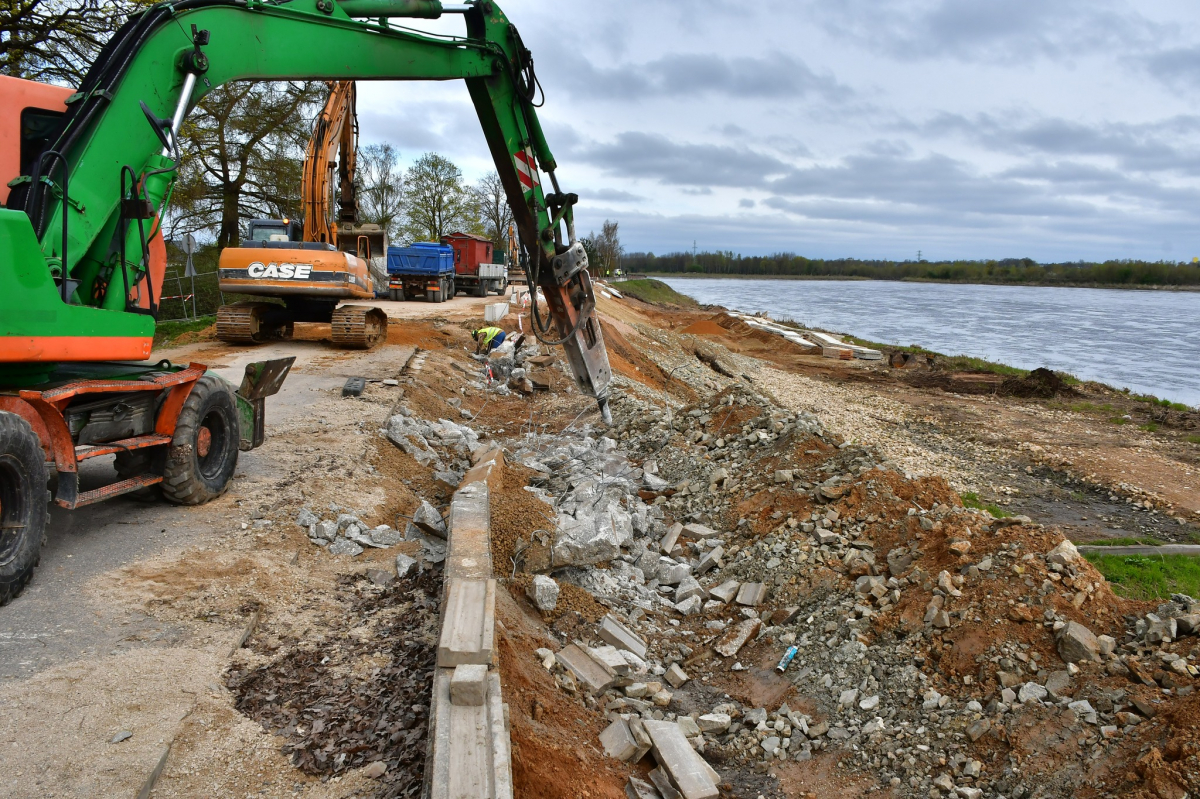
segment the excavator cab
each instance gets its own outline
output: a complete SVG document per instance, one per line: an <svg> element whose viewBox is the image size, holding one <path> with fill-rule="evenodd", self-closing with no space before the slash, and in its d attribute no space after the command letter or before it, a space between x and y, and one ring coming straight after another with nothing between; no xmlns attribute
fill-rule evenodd
<svg viewBox="0 0 1200 799"><path fill-rule="evenodd" d="M254 219L249 222L248 229L247 242L297 242L302 240L302 226L299 221L286 219Z"/></svg>

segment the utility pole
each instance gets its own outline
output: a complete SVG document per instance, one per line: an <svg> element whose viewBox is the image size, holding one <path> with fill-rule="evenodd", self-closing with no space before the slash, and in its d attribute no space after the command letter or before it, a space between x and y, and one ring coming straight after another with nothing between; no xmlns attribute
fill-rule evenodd
<svg viewBox="0 0 1200 799"><path fill-rule="evenodd" d="M918 249L917 258L917 259L919 263L922 259L922 251Z"/></svg>

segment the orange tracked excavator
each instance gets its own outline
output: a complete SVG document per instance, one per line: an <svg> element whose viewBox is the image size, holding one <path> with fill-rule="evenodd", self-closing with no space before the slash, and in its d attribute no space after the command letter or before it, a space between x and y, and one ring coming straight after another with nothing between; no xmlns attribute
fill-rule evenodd
<svg viewBox="0 0 1200 799"><path fill-rule="evenodd" d="M251 344L291 336L295 322L331 323L332 342L341 347L369 349L386 339L387 315L379 308L360 305L340 305L343 300L374 300L376 275L386 275L387 234L378 225L360 225L354 183L357 141L356 90L354 81L330 82L330 94L309 141L302 178L303 221L260 219L250 221L248 238L239 246L224 249L219 262L219 283L221 291L277 298L284 304L248 301L220 307L217 319L217 338L232 343Z"/></svg>

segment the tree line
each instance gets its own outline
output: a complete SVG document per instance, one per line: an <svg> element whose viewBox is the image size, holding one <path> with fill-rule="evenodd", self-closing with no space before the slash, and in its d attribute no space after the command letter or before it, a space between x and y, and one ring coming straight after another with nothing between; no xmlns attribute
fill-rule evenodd
<svg viewBox="0 0 1200 799"><path fill-rule="evenodd" d="M809 258L789 253L760 256L745 256L728 252L677 252L661 255L651 253L631 253L623 258L626 273L674 273L719 275L846 278L968 283L1129 286L1200 286L1200 262L1147 261L1127 259L1093 262L1083 261L1043 264L1028 258L1014 258L995 260L903 261L844 258L829 259Z"/></svg>

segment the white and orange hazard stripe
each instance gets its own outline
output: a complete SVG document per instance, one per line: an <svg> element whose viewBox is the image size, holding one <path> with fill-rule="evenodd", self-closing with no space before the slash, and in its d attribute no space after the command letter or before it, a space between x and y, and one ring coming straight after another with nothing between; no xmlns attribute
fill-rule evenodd
<svg viewBox="0 0 1200 799"><path fill-rule="evenodd" d="M531 150L527 148L514 154L514 160L520 181L525 192L532 191L534 187L540 185L540 179L536 166L535 158Z"/></svg>

